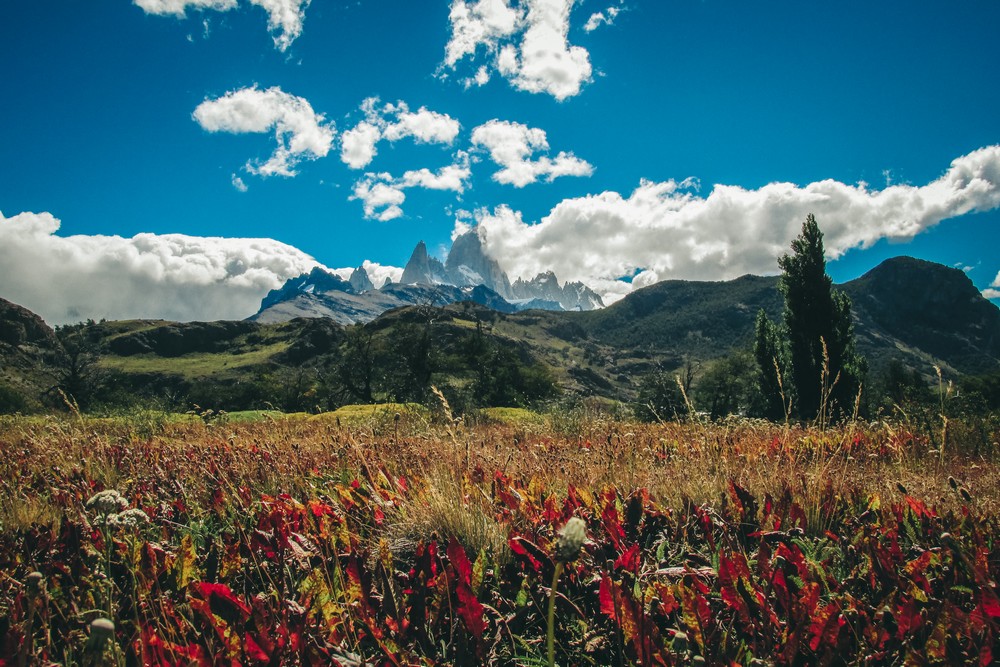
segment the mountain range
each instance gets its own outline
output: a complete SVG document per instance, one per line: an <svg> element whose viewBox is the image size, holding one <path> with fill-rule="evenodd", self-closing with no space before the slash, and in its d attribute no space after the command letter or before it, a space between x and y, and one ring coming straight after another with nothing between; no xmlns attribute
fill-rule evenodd
<svg viewBox="0 0 1000 667"><path fill-rule="evenodd" d="M552 272L545 272L528 281L519 279L512 284L497 262L485 252L478 231L472 230L455 238L445 262L430 256L423 241L418 243L405 266L399 283L387 282L376 288L362 265L356 268L347 280L320 267L287 281L284 285L265 296L258 312L249 319L261 322L284 322L299 317L325 317L341 324L367 323L390 309L413 305L443 306L463 301L471 301L500 312L511 313L525 310L586 311L604 307L603 301L597 293L579 281L561 284Z"/></svg>
<svg viewBox="0 0 1000 667"><path fill-rule="evenodd" d="M99 364L135 396L163 391L188 400L205 400L224 388L245 386L286 369L318 368L349 353L353 332L365 333L369 354L386 355L385 368L392 369L401 363L393 358L415 333L424 332L438 362L429 380L439 386L464 386L472 371L453 362L464 355L473 334L508 351L523 363L545 369L564 392L626 400L633 398L643 377L654 371L677 369L687 361L709 361L751 347L755 317L761 308L774 320L780 319L782 306L777 277L746 276L725 282L665 281L636 291L608 308L579 312L548 310L509 311L511 304L485 285L460 287L441 283L391 284L380 289L357 290L349 281L319 271L268 296L261 311L276 319L235 322L183 323L148 320L90 323L85 332L99 355ZM981 295L963 271L916 259L900 257L887 260L861 277L837 286L851 297L857 343L875 375L893 359L929 378L937 365L948 378L1000 372L1000 310ZM33 313L0 299L0 384L19 391L40 390L60 352L60 344L52 330ZM361 327L347 327L322 313L322 296L337 295L341 314L351 299L362 299L365 319L384 306L391 308ZM423 303L396 308L388 304L400 294L423 294ZM292 316L315 304L317 317ZM494 298L501 307L482 305ZM424 266L418 254L416 268ZM439 268L428 259L431 271Z"/></svg>

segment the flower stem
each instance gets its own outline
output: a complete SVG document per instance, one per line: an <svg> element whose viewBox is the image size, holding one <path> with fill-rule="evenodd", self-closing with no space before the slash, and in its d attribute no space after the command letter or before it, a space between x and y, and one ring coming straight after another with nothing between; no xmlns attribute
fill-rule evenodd
<svg viewBox="0 0 1000 667"><path fill-rule="evenodd" d="M557 561L554 572L549 598L547 620L548 625L547 640L547 655L549 667L554 667L555 663L554 659L555 647L554 643L555 627L555 603L558 581L564 568L564 563L561 561Z"/></svg>

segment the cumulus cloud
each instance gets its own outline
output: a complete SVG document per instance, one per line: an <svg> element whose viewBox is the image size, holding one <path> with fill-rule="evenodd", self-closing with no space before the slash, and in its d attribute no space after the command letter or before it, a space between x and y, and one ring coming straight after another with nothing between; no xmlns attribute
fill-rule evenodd
<svg viewBox="0 0 1000 667"><path fill-rule="evenodd" d="M395 105L386 105L386 114L395 114L396 120L388 124L383 133L385 138L391 142L397 141L403 138L411 137L418 143L433 143L451 145L460 131L460 123L446 114L430 111L424 107L415 112L411 112L405 103L400 102Z"/></svg>
<svg viewBox="0 0 1000 667"><path fill-rule="evenodd" d="M483 52L493 67L516 88L528 92L549 94L560 100L579 94L583 84L591 80L592 70L588 51L582 47L569 44L570 14L576 0L522 0L511 3L506 0L480 0L474 3L463 0L453 0L449 18L452 30L451 38L445 48L445 57L442 67L454 70L462 60L471 56L474 61L479 51ZM465 80L465 86L481 85L489 79L480 67L476 75Z"/></svg>
<svg viewBox="0 0 1000 667"><path fill-rule="evenodd" d="M468 2L464 0L454 0L448 17L452 28L452 35L446 47L445 64L452 68L464 57L475 54L481 45L488 50L494 49L500 41L515 34L520 27L525 13L518 7L511 7L507 0L480 0L476 2Z"/></svg>
<svg viewBox="0 0 1000 667"><path fill-rule="evenodd" d="M1000 277L1000 273L998 273L996 277L988 288L982 290L982 295L988 299L1000 299L1000 288Z"/></svg>
<svg viewBox="0 0 1000 667"><path fill-rule="evenodd" d="M248 4L262 8L268 13L268 28L272 35L275 46L282 52L286 51L294 40L300 36L302 32L306 9L312 0L247 0ZM134 4L141 8L148 14L174 16L180 18L184 17L188 9L200 10L229 11L238 8L238 0L134 0Z"/></svg>
<svg viewBox="0 0 1000 667"><path fill-rule="evenodd" d="M523 187L542 178L550 182L559 176L590 176L594 167L571 153L561 152L553 158L543 156L535 160L530 159L537 152L548 151L549 146L545 132L538 128L530 128L524 124L494 119L474 129L472 136L472 145L488 151L492 160L502 168L493 175L493 179L500 183Z"/></svg>
<svg viewBox="0 0 1000 667"><path fill-rule="evenodd" d="M366 121L361 121L353 128L344 132L341 137L341 160L353 169L361 169L371 163L377 153L376 145L381 138L381 130L375 125Z"/></svg>
<svg viewBox="0 0 1000 667"><path fill-rule="evenodd" d="M234 188L238 191L244 193L248 191L248 187L241 177L235 174L232 174L231 181Z"/></svg>
<svg viewBox="0 0 1000 667"><path fill-rule="evenodd" d="M283 92L278 86L262 90L252 87L229 92L219 98L202 102L193 113L193 119L208 132L253 133L274 132L277 147L269 159L262 163L249 161L245 168L251 173L263 176L280 175L289 177L296 175L295 167L303 159L314 159L326 156L331 148L335 130L331 124L326 123L322 114L317 114L306 99Z"/></svg>
<svg viewBox="0 0 1000 667"><path fill-rule="evenodd" d="M787 183L772 183L754 191L731 185L716 185L708 196L700 196L689 181L643 182L627 197L614 191L562 201L537 223L528 224L519 213L505 206L475 214L488 250L513 277L531 277L543 270L552 270L563 280L581 280L601 292L607 304L633 289L619 278L641 271L654 272L657 278L716 280L730 279L746 273L775 274L777 257L786 252L807 214L814 213L824 233L827 256L834 260L853 248L866 248L880 240L905 241L949 218L1000 207L1000 146L989 146L955 159L941 177L923 186L896 184L875 191L864 184L850 185L828 179L803 186ZM647 284L652 276L647 274L636 285Z"/></svg>
<svg viewBox="0 0 1000 667"><path fill-rule="evenodd" d="M378 98L368 98L360 106L366 117L352 129L345 131L341 139L341 160L353 169L365 168L377 154L377 144L383 139L392 142L411 137L416 143L452 145L460 130L460 123L449 115L429 110L422 106L414 113L404 101L380 106Z"/></svg>
<svg viewBox="0 0 1000 667"><path fill-rule="evenodd" d="M0 270L4 277L0 290L0 296L31 309L51 324L63 324L89 318L100 319L162 318L180 321L230 319L243 319L256 312L265 293L320 264L294 247L272 240L198 237L175 234L159 235L144 233L127 239L119 236L59 236L60 221L48 213L22 213L6 219L0 212Z"/></svg>
<svg viewBox="0 0 1000 667"><path fill-rule="evenodd" d="M401 178L395 178L389 173L368 173L355 184L352 198L362 201L366 218L384 221L396 219L403 215L402 205L406 197L404 190L412 188L419 188L442 191L451 191L461 194L466 190L471 173L468 154L460 151L456 156L456 162L435 172L425 168L417 170L406 171Z"/></svg>
<svg viewBox="0 0 1000 667"><path fill-rule="evenodd" d="M375 288L381 288L387 279L395 283L400 282L404 269L399 267L384 265L365 259L361 266L364 268ZM330 270L330 271L345 280L349 279L354 270L354 267L349 267Z"/></svg>
<svg viewBox="0 0 1000 667"><path fill-rule="evenodd" d="M584 26L584 30L589 33L597 29L603 25L613 25L615 20L622 9L617 6L611 6L602 12L597 12L592 14Z"/></svg>
<svg viewBox="0 0 1000 667"><path fill-rule="evenodd" d="M401 206L406 197L400 184L388 173L368 173L355 184L351 199L357 199L362 201L365 218L386 222L400 217L404 214Z"/></svg>

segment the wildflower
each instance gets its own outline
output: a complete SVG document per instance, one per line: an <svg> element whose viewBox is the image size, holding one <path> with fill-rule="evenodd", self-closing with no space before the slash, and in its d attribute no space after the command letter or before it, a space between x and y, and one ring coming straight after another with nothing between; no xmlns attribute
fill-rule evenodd
<svg viewBox="0 0 1000 667"><path fill-rule="evenodd" d="M555 550L556 559L561 562L568 563L577 559L587 538L586 522L578 517L571 517L559 532Z"/></svg>
<svg viewBox="0 0 1000 667"><path fill-rule="evenodd" d="M114 639L115 630L115 626L113 622L106 618L98 618L91 623L90 627L91 633L87 645L86 650L90 653L98 654L103 653L105 646Z"/></svg>
<svg viewBox="0 0 1000 667"><path fill-rule="evenodd" d="M115 631L115 625L111 620L104 618L98 618L91 623L91 628L92 636L105 639L113 636Z"/></svg>
<svg viewBox="0 0 1000 667"><path fill-rule="evenodd" d="M26 581L28 590L33 594L37 593L44 587L44 576L41 572L33 571L27 575Z"/></svg>
<svg viewBox="0 0 1000 667"><path fill-rule="evenodd" d="M135 529L141 526L148 524L150 520L146 513L140 509L132 508L116 514L108 515L108 525L113 528L118 528Z"/></svg>
<svg viewBox="0 0 1000 667"><path fill-rule="evenodd" d="M549 597L547 619L547 655L549 667L555 667L555 646L554 642L555 620L555 606L556 594L559 578L566 564L577 559L587 538L586 523L578 517L571 517L559 532L555 547L556 566L554 572Z"/></svg>
<svg viewBox="0 0 1000 667"><path fill-rule="evenodd" d="M99 515L112 515L123 511L127 508L129 503L121 495L117 490L106 490L97 493L86 502L86 508L93 510Z"/></svg>

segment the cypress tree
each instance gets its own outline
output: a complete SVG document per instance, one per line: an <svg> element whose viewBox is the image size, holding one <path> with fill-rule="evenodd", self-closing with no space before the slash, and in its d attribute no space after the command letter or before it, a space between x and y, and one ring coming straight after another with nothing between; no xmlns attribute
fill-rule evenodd
<svg viewBox="0 0 1000 667"><path fill-rule="evenodd" d="M791 243L793 254L781 256L778 263L782 271L779 286L785 300L783 328L787 342L792 382L795 390L797 412L802 419L812 419L818 416L825 392L828 396L829 415L835 413L831 410L851 411L866 368L865 360L856 353L850 300L845 294L832 289L832 280L826 273L822 232L811 213L803 224L801 234Z"/></svg>
<svg viewBox="0 0 1000 667"><path fill-rule="evenodd" d="M758 314L755 328L754 357L758 368L757 379L758 392L753 412L768 419L777 421L785 418L785 411L783 395L791 392L791 387L786 387L784 379L786 366L784 347L778 326L771 322L762 308Z"/></svg>

